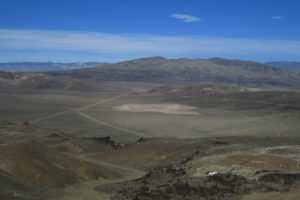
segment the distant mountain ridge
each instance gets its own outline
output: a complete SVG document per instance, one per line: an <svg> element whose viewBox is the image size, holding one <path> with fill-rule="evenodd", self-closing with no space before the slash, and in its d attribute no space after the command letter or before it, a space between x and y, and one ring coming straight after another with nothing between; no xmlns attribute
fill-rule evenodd
<svg viewBox="0 0 300 200"><path fill-rule="evenodd" d="M0 70L12 72L35 72L56 71L67 70L78 69L88 67L93 67L98 66L103 64L107 64L108 63L94 62L85 62L65 63L45 62L11 62L7 63L0 63Z"/></svg>
<svg viewBox="0 0 300 200"><path fill-rule="evenodd" d="M269 64L275 66L280 66L285 68L291 71L300 72L300 62L292 62L282 61L279 61L275 62L268 62L265 64Z"/></svg>
<svg viewBox="0 0 300 200"><path fill-rule="evenodd" d="M0 71L0 86L6 86L22 88L50 89L71 90L95 91L103 88L103 84L98 82L96 83L91 80L83 80L75 78L63 76L59 76L59 77L48 75L44 73L36 72L30 72L18 73L6 72Z"/></svg>
<svg viewBox="0 0 300 200"><path fill-rule="evenodd" d="M105 81L122 81L139 82L162 83L169 83L192 82L202 83L225 84L235 84L245 86L258 87L269 86L298 87L300 84L300 78L299 74L290 71L284 68L256 62L237 60L229 60L221 58L201 59L188 59L184 58L178 59L168 59L161 57L152 57L126 61L113 64L108 64L95 67L75 70L56 72L49 72L49 74L56 76L69 76L84 79L91 79Z"/></svg>
<svg viewBox="0 0 300 200"><path fill-rule="evenodd" d="M7 86L46 89L84 90L95 91L103 88L103 82L119 81L134 82L140 82L164 84L191 83L195 83L204 85L211 84L233 84L246 87L278 87L299 88L300 84L300 73L290 71L284 68L255 62L238 60L229 60L221 58L201 59L188 59L184 58L178 59L168 59L161 57L152 57L126 61L113 64L104 64L98 66L71 70L40 72L20 72L16 73L0 71L0 85Z"/></svg>

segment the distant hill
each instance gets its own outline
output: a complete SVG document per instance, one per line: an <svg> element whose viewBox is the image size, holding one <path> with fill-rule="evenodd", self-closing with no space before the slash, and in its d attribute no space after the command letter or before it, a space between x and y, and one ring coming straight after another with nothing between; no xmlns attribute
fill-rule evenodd
<svg viewBox="0 0 300 200"><path fill-rule="evenodd" d="M121 62L114 64L108 64L95 67L75 70L53 72L47 73L56 76L69 76L81 79L88 79L92 78L97 80L108 81L123 81L140 82L163 83L175 83L186 82L228 84L238 84L238 85L255 87L274 86L296 87L300 85L300 78L299 74L290 71L284 68L269 65L256 62L237 60L229 60L220 58L202 59L168 59L161 57L151 57Z"/></svg>
<svg viewBox="0 0 300 200"><path fill-rule="evenodd" d="M21 87L25 88L48 89L76 90L93 91L98 90L103 88L103 84L99 83L92 80L81 80L76 78L61 76L62 77L57 77L38 72L15 73L5 72L0 71L0 85L6 86Z"/></svg>
<svg viewBox="0 0 300 200"><path fill-rule="evenodd" d="M103 64L107 64L108 63L90 62L81 63L83 62L71 63L64 63L44 62L11 62L9 63L0 63L0 70L14 72L36 72L55 71L68 70L84 68L89 67L93 67L98 66Z"/></svg>
<svg viewBox="0 0 300 200"><path fill-rule="evenodd" d="M276 62L269 62L265 64L269 64L275 66L280 66L285 68L291 71L300 72L300 62L291 62L280 61Z"/></svg>
<svg viewBox="0 0 300 200"><path fill-rule="evenodd" d="M14 74L9 72L0 71L0 78L10 79L14 77Z"/></svg>
<svg viewBox="0 0 300 200"><path fill-rule="evenodd" d="M202 59L168 59L161 57L151 57L121 62L114 64L105 64L93 67L70 70L41 72L8 72L0 71L0 85L8 86L47 89L87 90L91 90L95 91L103 88L103 82L110 81L144 82L151 83L167 84L182 83L215 84L234 84L247 87L289 87L298 88L300 84L300 73L290 71L284 68L256 62L237 60L229 60L220 58Z"/></svg>

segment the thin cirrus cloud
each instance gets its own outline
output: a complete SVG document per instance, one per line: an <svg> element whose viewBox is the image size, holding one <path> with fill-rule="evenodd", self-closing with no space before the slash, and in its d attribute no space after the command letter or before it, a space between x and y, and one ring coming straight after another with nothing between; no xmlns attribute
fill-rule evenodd
<svg viewBox="0 0 300 200"><path fill-rule="evenodd" d="M180 57L227 56L235 58L243 58L252 59L263 58L267 59L271 56L276 56L276 59L286 59L283 56L287 55L295 59L300 59L300 41L296 40L264 40L254 39L232 38L203 37L199 36L166 36L154 35L132 34L127 35L91 32L69 31L22 30L11 29L0 29L0 52L10 52L13 59L14 52L29 52L33 50L40 52L47 51L65 52L70 55L75 51L82 52L86 55L101 56L105 61L105 55L108 57L123 57L148 56L159 55L169 57Z"/></svg>
<svg viewBox="0 0 300 200"><path fill-rule="evenodd" d="M170 16L177 19L182 20L187 23L196 22L203 21L199 18L194 16L183 14L173 13L171 14L170 15Z"/></svg>
<svg viewBox="0 0 300 200"><path fill-rule="evenodd" d="M270 19L275 20L280 20L284 18L281 16L273 16L271 17L270 18Z"/></svg>

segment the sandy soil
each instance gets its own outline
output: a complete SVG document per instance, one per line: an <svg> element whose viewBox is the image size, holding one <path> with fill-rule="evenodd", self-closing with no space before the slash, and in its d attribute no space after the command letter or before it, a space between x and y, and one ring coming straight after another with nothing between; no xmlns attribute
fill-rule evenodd
<svg viewBox="0 0 300 200"><path fill-rule="evenodd" d="M196 115L200 114L196 111L197 107L183 105L177 104L124 104L124 105L113 107L113 109L119 111L138 112L159 112L168 114L185 115Z"/></svg>

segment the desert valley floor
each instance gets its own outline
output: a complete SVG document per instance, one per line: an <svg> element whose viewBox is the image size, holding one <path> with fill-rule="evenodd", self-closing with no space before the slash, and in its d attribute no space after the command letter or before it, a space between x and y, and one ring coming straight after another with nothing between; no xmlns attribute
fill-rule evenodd
<svg viewBox="0 0 300 200"><path fill-rule="evenodd" d="M205 86L191 85L160 85L124 82L111 84L100 91L76 91L1 87L1 116L0 131L1 147L0 170L2 190L0 196L6 199L115 199L243 199L293 199L299 194L300 168L300 139L299 135L300 125L299 101L300 93L296 91L276 90L267 91L258 89L224 85Z"/></svg>

